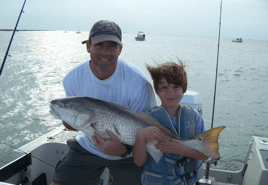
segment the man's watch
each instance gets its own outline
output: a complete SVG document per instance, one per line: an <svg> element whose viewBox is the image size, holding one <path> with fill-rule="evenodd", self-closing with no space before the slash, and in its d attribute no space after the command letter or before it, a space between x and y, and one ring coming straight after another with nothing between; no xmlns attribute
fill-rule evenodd
<svg viewBox="0 0 268 185"><path fill-rule="evenodd" d="M123 158L126 158L126 156L131 154L132 150L132 148L133 146L125 144L123 144L127 149L126 153L120 156Z"/></svg>

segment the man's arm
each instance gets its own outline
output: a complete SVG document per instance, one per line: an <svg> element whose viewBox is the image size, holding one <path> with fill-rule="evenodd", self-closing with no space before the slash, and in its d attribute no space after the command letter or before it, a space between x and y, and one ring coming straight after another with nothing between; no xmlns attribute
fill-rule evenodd
<svg viewBox="0 0 268 185"><path fill-rule="evenodd" d="M111 132L107 130L106 129L107 134L111 137L110 143L106 142L96 131L92 137L93 140L96 146L105 154L111 155L114 156L120 156L124 155L127 151L127 149L121 142L116 135L115 135Z"/></svg>
<svg viewBox="0 0 268 185"><path fill-rule="evenodd" d="M127 149L121 142L116 135L115 135L111 132L107 130L107 134L111 137L111 141L109 143L104 140L99 134L95 132L93 136L92 137L93 141L94 141L96 146L105 154L116 156L120 156L124 155L127 151ZM70 126L70 125L63 121L63 125L69 130L73 131L77 131L77 130Z"/></svg>

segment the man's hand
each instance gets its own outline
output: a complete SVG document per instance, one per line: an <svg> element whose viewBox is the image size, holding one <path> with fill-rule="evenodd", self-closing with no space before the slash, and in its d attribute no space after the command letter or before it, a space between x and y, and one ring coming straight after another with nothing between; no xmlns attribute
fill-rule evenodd
<svg viewBox="0 0 268 185"><path fill-rule="evenodd" d="M107 130L106 129L106 133L111 137L110 143L106 142L96 131L92 137L93 140L96 146L105 154L111 155L114 156L120 156L126 153L127 149L126 148L121 142L116 135L115 135L111 132Z"/></svg>

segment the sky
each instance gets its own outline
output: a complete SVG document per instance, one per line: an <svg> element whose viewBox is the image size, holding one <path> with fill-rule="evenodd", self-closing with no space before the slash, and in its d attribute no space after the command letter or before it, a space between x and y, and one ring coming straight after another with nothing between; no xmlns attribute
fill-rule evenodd
<svg viewBox="0 0 268 185"><path fill-rule="evenodd" d="M220 14L221 0L27 0L24 8L24 12L21 16L17 29L52 30L89 31L94 23L99 20L110 20L117 23L125 33L136 33L141 30L147 34L166 35L194 36L203 37L218 37L219 33ZM233 38L241 37L244 39L268 40L268 0L222 0L221 29L221 38ZM25 0L0 0L0 29L14 29L23 4Z"/></svg>

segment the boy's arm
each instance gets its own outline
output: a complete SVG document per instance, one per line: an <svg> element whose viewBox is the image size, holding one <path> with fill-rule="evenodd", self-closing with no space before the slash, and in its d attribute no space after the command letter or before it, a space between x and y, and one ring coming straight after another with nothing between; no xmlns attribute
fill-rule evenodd
<svg viewBox="0 0 268 185"><path fill-rule="evenodd" d="M207 160L208 158L206 155L198 151L187 147L183 145L183 144L180 140L176 139L170 139L169 141L165 142L159 142L156 146L156 148L160 150L164 153L171 153L176 155L180 155L191 158L201 160Z"/></svg>
<svg viewBox="0 0 268 185"><path fill-rule="evenodd" d="M137 166L141 166L146 162L147 158L146 145L148 140L166 141L168 139L165 133L163 132L158 128L154 126L149 126L151 127L147 127L141 130L137 133L135 142L132 149L134 161Z"/></svg>
<svg viewBox="0 0 268 185"><path fill-rule="evenodd" d="M138 132L136 138L135 142L133 146L132 150L134 161L134 162L137 166L141 166L145 163L147 159L146 144L147 142L145 138Z"/></svg>

